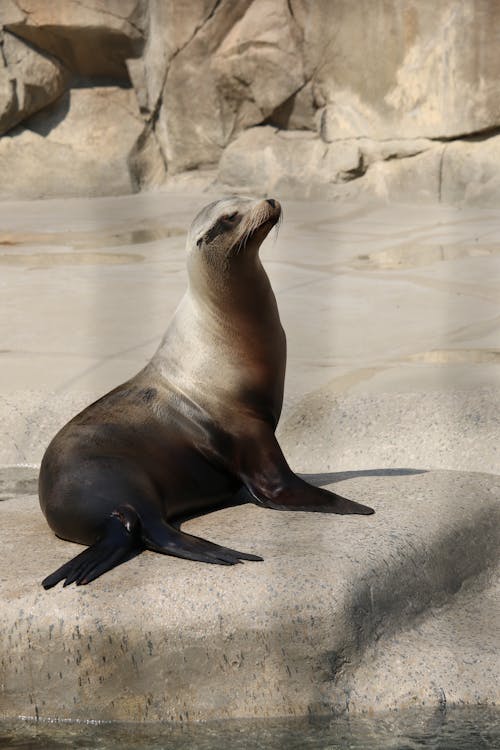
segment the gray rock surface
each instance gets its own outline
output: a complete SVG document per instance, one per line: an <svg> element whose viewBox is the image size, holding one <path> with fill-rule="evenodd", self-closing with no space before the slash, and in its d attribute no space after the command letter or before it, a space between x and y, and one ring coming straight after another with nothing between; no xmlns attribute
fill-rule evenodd
<svg viewBox="0 0 500 750"><path fill-rule="evenodd" d="M140 0L49 3L44 0L5 0L0 9L0 142L0 170L11 169L18 175L10 187L3 186L3 197L24 198L67 194L58 170L64 152L35 138L26 149L23 141L8 141L14 126L29 131L32 112L51 122L53 101L69 89L109 86L112 97L117 87L131 87L141 124L131 149L128 131L119 158L129 174L108 181L97 178L93 159L75 159L73 195L103 194L191 184L190 170L218 169L220 186L263 194L278 188L282 197L320 197L334 200L370 197L461 205L495 205L499 199L497 145L500 111L497 91L500 63L496 33L498 10L496 0L447 0L438 5L431 0L386 2L331 0L187 0L180 5L174 0ZM91 118L82 113L81 121L70 120L79 140L88 140ZM206 171L197 178L205 188L214 180ZM108 117L121 124L119 110L111 106ZM108 143L94 144L106 160ZM113 162L121 145L118 139L109 156ZM26 172L26 152L35 166ZM60 118L65 118L64 98L59 105Z"/></svg>
<svg viewBox="0 0 500 750"><path fill-rule="evenodd" d="M343 475L326 475L321 483L376 507L376 515L367 519L273 512L247 506L221 511L185 524L190 532L263 555L265 562L221 568L145 553L87 587L43 591L38 580L80 549L75 545L55 540L46 526L33 497L25 494L30 477L26 474L7 477L3 488L1 542L8 565L3 572L0 648L3 670L0 714L6 718L20 715L62 719L185 720L231 717L367 711L412 705L441 705L444 694L449 705L498 701L498 653L491 607L499 536L498 478L486 475L442 472L391 471L344 480ZM18 498L10 498L12 481Z"/></svg>

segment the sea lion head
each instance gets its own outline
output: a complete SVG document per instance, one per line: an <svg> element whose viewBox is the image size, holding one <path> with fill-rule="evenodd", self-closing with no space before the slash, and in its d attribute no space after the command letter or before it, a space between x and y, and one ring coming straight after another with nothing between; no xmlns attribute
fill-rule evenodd
<svg viewBox="0 0 500 750"><path fill-rule="evenodd" d="M276 199L256 199L238 196L229 196L208 205L201 210L193 221L187 238L188 270L191 282L197 279L216 278L218 287L227 276L234 276L233 271L235 266L247 267L254 265L261 244L269 232L281 219L281 205Z"/></svg>

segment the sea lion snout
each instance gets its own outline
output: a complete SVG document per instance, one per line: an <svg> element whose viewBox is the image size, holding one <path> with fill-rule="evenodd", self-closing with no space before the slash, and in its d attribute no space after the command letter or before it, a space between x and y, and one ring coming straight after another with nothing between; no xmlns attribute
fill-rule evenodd
<svg viewBox="0 0 500 750"><path fill-rule="evenodd" d="M257 234L259 230L265 228L267 233L270 229L281 221L282 215L282 209L279 201L272 198L267 198L260 201L256 202L252 208L248 211L247 220L247 226L251 227L250 234Z"/></svg>
<svg viewBox="0 0 500 750"><path fill-rule="evenodd" d="M266 203L280 215L281 215L282 208L280 202L277 200L273 198L269 198L265 199Z"/></svg>
<svg viewBox="0 0 500 750"><path fill-rule="evenodd" d="M263 201L266 205L267 210L271 209L271 214L277 220L281 219L282 209L281 205L279 201L273 198L268 198Z"/></svg>

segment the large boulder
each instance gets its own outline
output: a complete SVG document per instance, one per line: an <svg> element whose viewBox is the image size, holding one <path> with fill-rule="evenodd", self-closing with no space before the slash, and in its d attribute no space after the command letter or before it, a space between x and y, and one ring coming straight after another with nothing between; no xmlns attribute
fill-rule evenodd
<svg viewBox="0 0 500 750"><path fill-rule="evenodd" d="M64 69L57 59L47 54L42 54L9 32L0 30L0 135L7 131L30 115L45 107L59 97L64 91L67 79Z"/></svg>
<svg viewBox="0 0 500 750"><path fill-rule="evenodd" d="M263 122L280 106L302 88L305 81L302 59L302 32L295 21L285 0L254 0L243 17L231 30L217 51L214 62L218 75L218 86L232 106L234 120L231 124L233 133L237 133L242 129Z"/></svg>
<svg viewBox="0 0 500 750"><path fill-rule="evenodd" d="M216 3L212 10L193 31L191 37L172 59L166 75L159 109L157 129L158 137L168 163L169 172L177 172L209 163L215 163L219 160L222 150L229 140L232 128L230 113L226 111L225 98L217 86L217 78L213 63L213 56L227 34L242 15L251 0L245 0L241 3Z"/></svg>
<svg viewBox="0 0 500 750"><path fill-rule="evenodd" d="M500 64L497 33L499 8L495 0L464 2L457 0L437 4L432 0L423 0L418 3L396 0L386 2L335 0L320 2L313 0L290 0L293 13L304 34L304 64L307 78L313 81L317 105L324 108L317 122L326 141L363 136L377 139L407 137L449 138L495 126L500 123L500 102L497 92Z"/></svg>
<svg viewBox="0 0 500 750"><path fill-rule="evenodd" d="M216 4L211 13L194 30L190 39L172 59L165 80L157 130L168 162L169 172L175 172L218 161L223 149L241 130L264 121L300 89L305 83L301 53L302 33L292 16L285 0L246 0L242 3Z"/></svg>
<svg viewBox="0 0 500 750"><path fill-rule="evenodd" d="M137 187L129 162L143 129L143 121L138 112L133 90L114 87L96 87L88 89L74 89L67 93L53 106L42 114L33 116L23 131L19 128L0 140L0 173L9 175L9 180L0 180L0 197L44 198L58 195L73 196L124 194L132 191Z"/></svg>
<svg viewBox="0 0 500 750"><path fill-rule="evenodd" d="M141 57L129 60L127 63L131 79L136 92L141 110L145 115L157 117L162 103L162 95L168 68L173 57L179 53L206 22L214 9L214 0L192 0L184 2L181 5L170 0L148 0L148 20L145 45Z"/></svg>

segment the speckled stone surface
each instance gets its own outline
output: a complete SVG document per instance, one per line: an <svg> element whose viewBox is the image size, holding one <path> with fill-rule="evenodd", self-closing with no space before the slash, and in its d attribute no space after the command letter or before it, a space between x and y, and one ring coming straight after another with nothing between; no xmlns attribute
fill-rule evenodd
<svg viewBox="0 0 500 750"><path fill-rule="evenodd" d="M439 705L445 695L449 703L495 702L499 699L491 600L498 551L500 479L480 473L389 471L355 476L324 475L321 482L350 497L375 506L373 517L344 517L267 511L250 505L221 511L186 523L185 529L223 544L263 555L264 562L227 567L209 566L145 552L87 587L43 590L39 580L81 548L54 538L45 523L32 492L36 472L28 468L3 470L0 541L4 562L1 573L0 656L1 672L0 717L31 716L80 719L179 720L376 710L413 704Z"/></svg>

